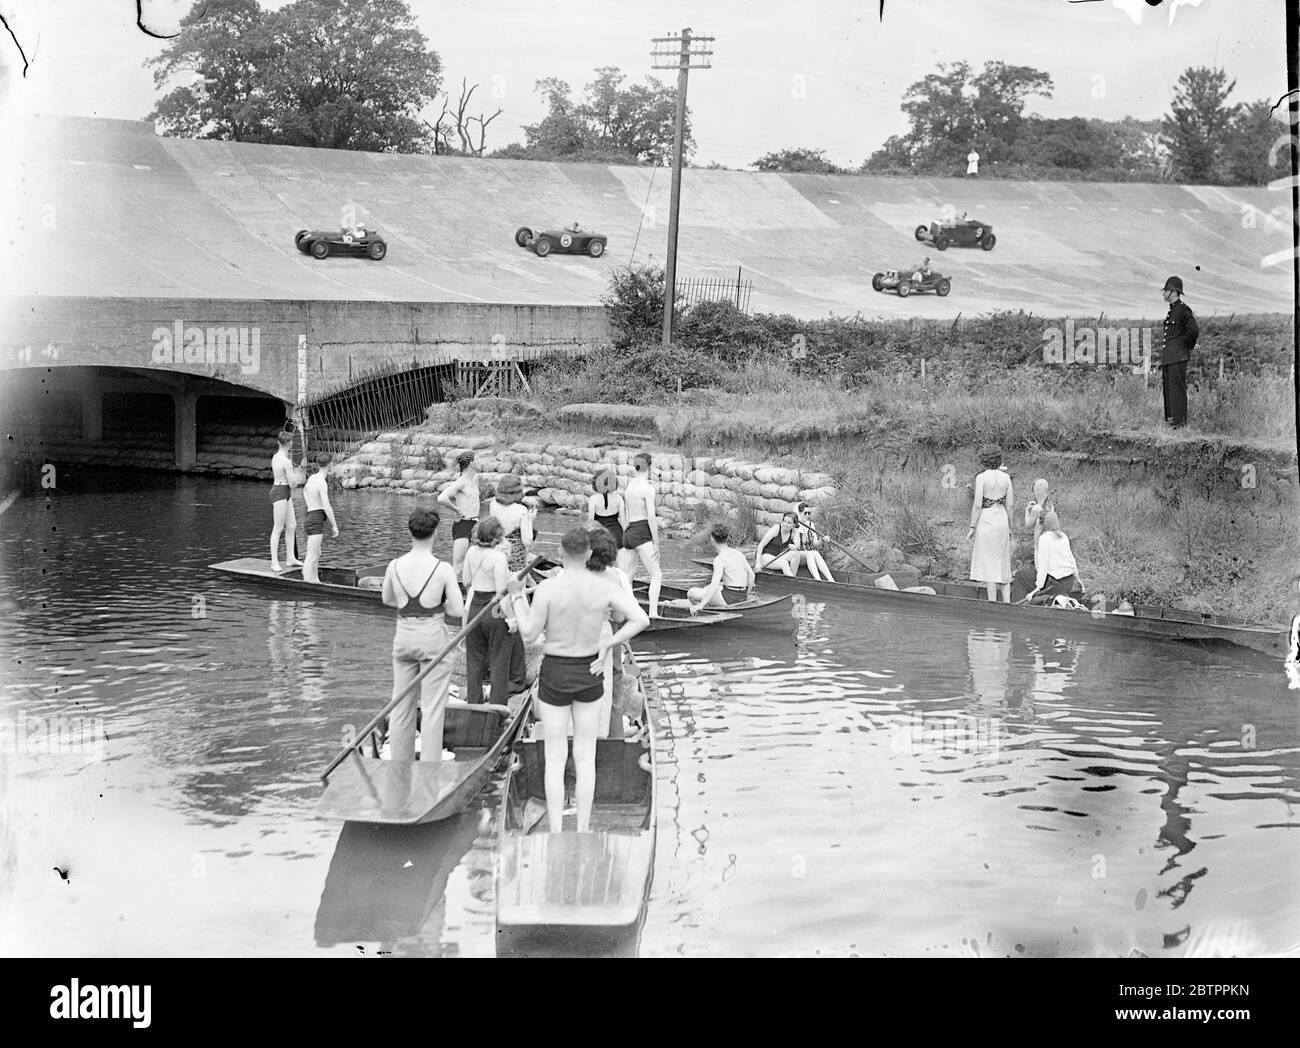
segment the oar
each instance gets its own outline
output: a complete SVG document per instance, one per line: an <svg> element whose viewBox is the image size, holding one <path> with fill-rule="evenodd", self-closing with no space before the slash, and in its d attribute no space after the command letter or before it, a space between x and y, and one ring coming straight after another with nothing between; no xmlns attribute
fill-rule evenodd
<svg viewBox="0 0 1300 1048"><path fill-rule="evenodd" d="M332 771L347 758L348 754L360 747L382 720L413 693L432 669L454 650L473 627L496 607L504 595L497 595L476 615L462 626L459 632L452 639L399 695L392 699L354 738L332 761L321 776L323 782L327 782ZM545 558L540 555L513 577L521 580L537 563Z"/></svg>
<svg viewBox="0 0 1300 1048"><path fill-rule="evenodd" d="M830 537L819 532L810 524L803 525L815 536L824 540L830 543L860 565L868 572L872 574L878 573L870 567L848 548Z"/></svg>

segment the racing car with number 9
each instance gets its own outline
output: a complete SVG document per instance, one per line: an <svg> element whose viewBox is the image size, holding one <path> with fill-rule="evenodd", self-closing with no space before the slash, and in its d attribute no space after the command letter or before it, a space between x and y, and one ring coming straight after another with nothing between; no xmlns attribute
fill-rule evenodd
<svg viewBox="0 0 1300 1048"><path fill-rule="evenodd" d="M997 240L990 225L981 221L967 218L964 212L957 221L933 222L928 225L918 225L915 230L915 237L918 241L933 243L936 248L941 251L952 245L971 247L977 246L986 251L992 250Z"/></svg>

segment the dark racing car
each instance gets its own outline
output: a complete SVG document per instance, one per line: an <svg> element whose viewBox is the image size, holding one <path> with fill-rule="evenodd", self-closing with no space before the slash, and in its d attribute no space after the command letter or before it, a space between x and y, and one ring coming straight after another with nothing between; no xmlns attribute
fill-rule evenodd
<svg viewBox="0 0 1300 1048"><path fill-rule="evenodd" d="M315 259L324 259L333 254L362 254L373 260L384 259L387 250L386 242L380 233L362 226L353 226L334 231L300 230L295 237L295 244L300 251L311 254Z"/></svg>
<svg viewBox="0 0 1300 1048"><path fill-rule="evenodd" d="M973 219L968 219L964 212L960 219L954 222L933 222L929 225L917 225L914 236L919 241L932 243L939 250L944 250L950 245L972 247L977 246L987 251L993 249L996 239L991 226L986 223Z"/></svg>
<svg viewBox="0 0 1300 1048"><path fill-rule="evenodd" d="M901 297L907 297L913 293L933 292L942 297L948 296L950 289L950 279L928 267L928 258L922 265L907 269L878 272L872 277L872 287L876 292L894 291Z"/></svg>
<svg viewBox="0 0 1300 1048"><path fill-rule="evenodd" d="M534 251L539 256L544 257L552 253L584 254L597 259L604 253L607 243L607 236L581 229L575 222L571 227L560 230L534 230L529 227L521 227L516 231L515 240L518 246Z"/></svg>

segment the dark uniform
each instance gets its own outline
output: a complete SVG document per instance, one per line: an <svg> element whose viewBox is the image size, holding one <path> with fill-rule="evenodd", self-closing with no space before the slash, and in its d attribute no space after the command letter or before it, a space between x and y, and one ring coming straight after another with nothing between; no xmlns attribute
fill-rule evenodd
<svg viewBox="0 0 1300 1048"><path fill-rule="evenodd" d="M1190 308L1180 299L1169 303L1169 311L1163 323L1163 338L1160 362L1165 420L1172 426L1181 427L1187 423L1187 403L1186 372L1191 353L1195 346L1199 333L1197 322ZM1165 287L1182 293L1182 284L1178 278L1170 278Z"/></svg>

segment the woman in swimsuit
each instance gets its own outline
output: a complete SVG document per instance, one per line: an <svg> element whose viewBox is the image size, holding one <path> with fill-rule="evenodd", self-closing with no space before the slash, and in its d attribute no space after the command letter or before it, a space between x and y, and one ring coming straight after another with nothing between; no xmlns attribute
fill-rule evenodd
<svg viewBox="0 0 1300 1048"><path fill-rule="evenodd" d="M799 525L795 540L796 549L800 550L810 573L814 579L826 581L835 581L821 551L822 540L812 524L812 508L805 502L800 501L795 507L795 517Z"/></svg>
<svg viewBox="0 0 1300 1048"><path fill-rule="evenodd" d="M1011 590L1010 513L1013 502L1013 492L1010 477L1001 469L1002 453L999 447L991 445L981 448L979 456L983 470L975 479L969 538L973 539L970 577L973 581L986 583L988 600L997 601L997 590L1001 590L1002 600L1009 603Z"/></svg>
<svg viewBox="0 0 1300 1048"><path fill-rule="evenodd" d="M527 689L526 658L523 642L506 601L472 627L466 638L466 702L482 704L484 669L488 671L491 682L491 703L508 706L509 697ZM505 594L509 572L501 524L495 517L487 516L475 526L471 545L462 564L462 583L466 588L467 622L474 618L496 596Z"/></svg>
<svg viewBox="0 0 1300 1048"><path fill-rule="evenodd" d="M513 474L505 474L498 483L496 492L489 504L489 515L496 517L501 523L508 547L508 568L513 573L521 572L527 564L528 549L533 543L532 512L521 503L523 488L519 477Z"/></svg>
<svg viewBox="0 0 1300 1048"><path fill-rule="evenodd" d="M433 538L440 516L432 509L416 508L407 521L412 540L411 550L388 564L382 588L383 603L397 610L397 622L392 651L394 684L393 699L408 690L417 677L446 646L450 638L443 613L464 617L463 598L450 565L432 554ZM418 697L411 694L389 714L390 757L394 760L414 761L417 709L420 713L420 759L430 761L454 759L454 754L443 749L443 725L452 664L446 657L421 680Z"/></svg>
<svg viewBox="0 0 1300 1048"><path fill-rule="evenodd" d="M765 568L778 569L791 578L797 574L803 552L797 548L798 519L795 513L789 511L782 515L782 520L768 530L760 541L756 552L754 565L756 572Z"/></svg>
<svg viewBox="0 0 1300 1048"><path fill-rule="evenodd" d="M605 528L613 538L617 549L622 548L626 513L622 497L617 490L617 478L612 470L604 470L593 478L593 494L588 497L588 524L597 524Z"/></svg>

